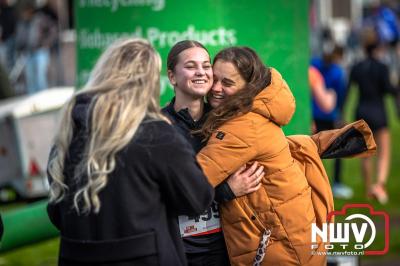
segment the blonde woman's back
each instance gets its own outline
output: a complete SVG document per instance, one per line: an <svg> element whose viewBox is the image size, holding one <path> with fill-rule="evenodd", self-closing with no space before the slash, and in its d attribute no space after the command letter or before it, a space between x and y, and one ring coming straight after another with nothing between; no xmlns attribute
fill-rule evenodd
<svg viewBox="0 0 400 266"><path fill-rule="evenodd" d="M138 98L147 89L146 84L149 72L159 74L159 68L154 71L146 72L138 79L130 84L114 79L104 80L96 83L96 75L89 83L87 89L76 95L64 116L64 125L71 134L66 137L60 131L49 161L49 180L52 187L53 197L48 207L48 213L52 222L60 231L61 237L60 246L59 265L95 264L114 265L186 265L176 218L178 214L201 214L212 201L213 191L196 162L190 146L175 131L170 125L158 116L158 102L152 103L155 94L149 96L146 107L141 113L136 107L129 109L118 93L124 90L135 90ZM124 121L133 121L136 125L129 125ZM115 49L124 49L127 47L117 45ZM127 108L131 113L125 116ZM137 88L125 87L130 85Z"/></svg>

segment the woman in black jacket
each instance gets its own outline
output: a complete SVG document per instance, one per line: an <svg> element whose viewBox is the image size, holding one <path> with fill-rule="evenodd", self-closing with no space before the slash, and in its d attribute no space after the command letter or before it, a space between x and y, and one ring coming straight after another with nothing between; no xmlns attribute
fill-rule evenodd
<svg viewBox="0 0 400 266"><path fill-rule="evenodd" d="M356 63L351 69L349 77L349 88L353 83L357 86L359 91L358 102L356 109L356 120L364 119L374 133L374 137L379 148L378 150L376 166L376 180L373 185L373 162L372 158L362 158L362 172L365 180L366 188L366 196L375 198L382 204L386 204L388 200L388 195L386 191L386 183L389 175L391 155L390 146L391 139L384 98L386 94L391 94L395 96L399 93L398 89L392 85L390 80L389 69L384 63L379 60L381 49L377 34L373 28L366 28L363 32L364 49L366 56L362 61Z"/></svg>
<svg viewBox="0 0 400 266"><path fill-rule="evenodd" d="M158 54L146 41L138 39L119 40L109 47L100 58L93 70L89 81L84 88L73 97L66 107L50 158L48 170L51 187L50 202L48 206L49 217L61 233L59 265L185 265L186 263L178 228L177 216L181 214L192 215L201 214L209 205L213 198L213 191L195 160L195 156L190 146L166 121L160 112L158 101L159 93L160 58Z"/></svg>

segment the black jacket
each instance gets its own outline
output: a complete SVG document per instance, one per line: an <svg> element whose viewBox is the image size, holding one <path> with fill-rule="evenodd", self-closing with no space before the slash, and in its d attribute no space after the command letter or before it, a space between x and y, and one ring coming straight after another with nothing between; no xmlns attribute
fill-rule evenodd
<svg viewBox="0 0 400 266"><path fill-rule="evenodd" d="M77 163L82 157L82 150L87 140L87 126L90 97L84 96L78 99L73 111L73 118L76 126L63 173L70 188L66 196L59 204L48 204L49 217L60 231L61 235L59 265L77 265L85 263L92 265L187 265L178 228L177 216L181 214L189 215L202 213L209 205L213 198L213 190L207 181L196 161L191 146L166 122L144 119L132 141L116 155L116 168L109 176L107 185L99 194L101 205L99 214L79 215L71 208L74 194L77 188L82 186L82 181L74 181L71 177Z"/></svg>

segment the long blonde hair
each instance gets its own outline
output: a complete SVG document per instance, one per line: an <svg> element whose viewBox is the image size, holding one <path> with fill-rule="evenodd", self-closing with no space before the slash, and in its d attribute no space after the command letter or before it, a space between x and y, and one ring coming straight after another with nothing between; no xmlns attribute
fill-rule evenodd
<svg viewBox="0 0 400 266"><path fill-rule="evenodd" d="M149 43L142 39L132 39L116 40L101 56L97 62L85 87L72 98L65 106L59 130L56 136L53 152L48 165L48 171L53 181L50 190L50 202L59 203L64 197L69 186L64 182L65 178L63 171L64 164L72 138L74 125L71 115L78 95L83 94L92 95L89 111L91 109L90 133L84 151L83 159L75 168L74 178L80 180L83 176L87 176L87 181L85 185L77 190L73 196L73 206L78 213L87 213L92 210L98 214L101 205L98 194L107 184L108 176L115 168L115 155L130 142L145 116L160 120L164 119L160 111L159 100L161 60L159 55Z"/></svg>

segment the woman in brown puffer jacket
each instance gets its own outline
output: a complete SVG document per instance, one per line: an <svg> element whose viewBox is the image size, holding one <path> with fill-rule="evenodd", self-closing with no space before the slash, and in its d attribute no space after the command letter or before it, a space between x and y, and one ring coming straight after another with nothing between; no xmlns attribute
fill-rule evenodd
<svg viewBox="0 0 400 266"><path fill-rule="evenodd" d="M242 165L250 161L257 161L263 165L265 174L262 180L262 187L255 192L220 205L221 220L230 259L232 265L307 265L322 265L327 262L325 256L311 256L311 224L324 222L326 212L333 210L333 202L328 180L319 156L323 156L321 152L328 150L335 138L319 136L314 140L296 137L286 138L281 127L289 122L295 110L295 100L287 84L275 69L265 67L255 52L248 47L232 47L223 50L217 54L214 60L214 83L209 96L210 104L215 108L210 114L202 130L209 141L196 157L213 187L219 184L230 174ZM367 152L370 147L365 146L365 142L371 140L371 136L361 136L361 143L364 148L357 152ZM324 249L320 242L319 251ZM320 206L324 206L322 213Z"/></svg>

